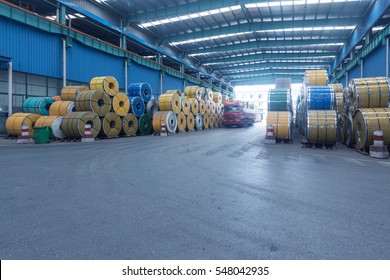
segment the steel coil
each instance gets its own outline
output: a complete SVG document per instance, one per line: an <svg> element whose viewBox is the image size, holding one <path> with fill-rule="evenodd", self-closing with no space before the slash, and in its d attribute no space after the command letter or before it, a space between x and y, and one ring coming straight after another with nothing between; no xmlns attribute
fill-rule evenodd
<svg viewBox="0 0 390 280"><path fill-rule="evenodd" d="M202 116L203 116L206 114L207 106L206 108L206 103L202 100L200 100L199 105L199 111Z"/></svg>
<svg viewBox="0 0 390 280"><path fill-rule="evenodd" d="M215 103L219 104L222 103L222 96L220 92L212 92L213 97L212 99Z"/></svg>
<svg viewBox="0 0 390 280"><path fill-rule="evenodd" d="M195 126L195 120L194 116L191 112L187 115L186 119L187 129L189 131L193 131Z"/></svg>
<svg viewBox="0 0 390 280"><path fill-rule="evenodd" d="M292 128L291 124L292 120L291 117L291 113L287 111L279 111L281 112L275 111L276 112L270 111L272 112L268 112L267 119L267 126L272 124L275 138L278 139L284 140L291 139L291 132Z"/></svg>
<svg viewBox="0 0 390 280"><path fill-rule="evenodd" d="M211 100L210 103L210 115L215 114L215 109L216 111L215 106L216 106L215 102Z"/></svg>
<svg viewBox="0 0 390 280"><path fill-rule="evenodd" d="M130 105L130 112L139 117L143 115L145 110L145 105L141 97L129 97Z"/></svg>
<svg viewBox="0 0 390 280"><path fill-rule="evenodd" d="M270 89L268 93L268 111L290 111L292 107L291 106L292 102L291 101L291 97L290 90L288 89Z"/></svg>
<svg viewBox="0 0 390 280"><path fill-rule="evenodd" d="M151 134L152 128L152 123L151 119L148 114L143 114L139 119L139 131L141 135L147 135Z"/></svg>
<svg viewBox="0 0 390 280"><path fill-rule="evenodd" d="M211 89L207 88L203 88L203 98L206 102L207 100L212 101L213 99L213 94Z"/></svg>
<svg viewBox="0 0 390 280"><path fill-rule="evenodd" d="M328 82L328 78L327 71L325 70L308 70L305 72L304 81L305 85L308 86L326 86Z"/></svg>
<svg viewBox="0 0 390 280"><path fill-rule="evenodd" d="M199 105L198 101L194 98L190 98L189 100L190 104L190 108L193 115L196 116L194 115L198 114L199 110Z"/></svg>
<svg viewBox="0 0 390 280"><path fill-rule="evenodd" d="M6 128L8 135L13 136L17 136L21 135L21 132L22 126L28 126L29 128L29 132L32 137L34 137L34 133L33 128L36 122L36 121L42 116L38 114L26 113L15 113L8 117L8 118L6 122Z"/></svg>
<svg viewBox="0 0 390 280"><path fill-rule="evenodd" d="M217 103L219 104L215 104L215 114L219 115L221 112L221 104Z"/></svg>
<svg viewBox="0 0 390 280"><path fill-rule="evenodd" d="M180 96L176 93L172 93L174 94L162 94L159 99L159 107L160 111L172 111L176 114L179 114L180 110L181 112L181 107Z"/></svg>
<svg viewBox="0 0 390 280"><path fill-rule="evenodd" d="M85 125L87 124L91 125L91 133L95 138L99 134L101 127L101 121L98 115L93 112L89 111L83 112L73 112L69 113L62 119L61 128L62 132L64 133L66 137L71 138L81 138L85 131Z"/></svg>
<svg viewBox="0 0 390 280"><path fill-rule="evenodd" d="M152 95L152 91L151 86L147 83L132 83L128 88L128 93L129 97L137 97L137 96L142 98L144 102L149 102L147 101L151 100Z"/></svg>
<svg viewBox="0 0 390 280"><path fill-rule="evenodd" d="M372 144L373 146L373 135L374 131L379 130L383 131L384 137L384 145L389 146L390 144L390 108L360 108L355 112L354 117L354 137L356 141L356 148L361 149L365 149L367 152Z"/></svg>
<svg viewBox="0 0 390 280"><path fill-rule="evenodd" d="M166 124L166 128L169 133L175 133L178 125L176 114L172 111L159 111L154 114L152 124L153 122L153 130L156 132L160 132L161 128L161 123L163 122Z"/></svg>
<svg viewBox="0 0 390 280"><path fill-rule="evenodd" d="M29 113L38 114L46 116L50 114L49 113L50 106L56 101L50 97L28 97L23 103L23 112L25 113Z"/></svg>
<svg viewBox="0 0 390 280"><path fill-rule="evenodd" d="M110 96L114 96L118 92L119 88L119 85L117 81L114 77L110 76L105 76L103 77L95 77L91 79L90 84L90 89L93 90L101 90Z"/></svg>
<svg viewBox="0 0 390 280"><path fill-rule="evenodd" d="M87 86L65 86L67 87L63 87L61 91L61 99L64 101L75 101L76 98L80 92L84 91L89 90L89 87Z"/></svg>
<svg viewBox="0 0 390 280"><path fill-rule="evenodd" d="M191 108L190 107L190 103L188 97L184 96L179 97L181 98L181 104L182 112L187 116L190 112Z"/></svg>
<svg viewBox="0 0 390 280"><path fill-rule="evenodd" d="M182 112L180 112L177 116L177 123L178 123L177 127L177 131L180 132L185 132L186 128L186 117L184 113Z"/></svg>
<svg viewBox="0 0 390 280"><path fill-rule="evenodd" d="M336 111L332 110L308 110L307 115L307 139L309 143L323 144L327 144L334 145L337 139L337 115Z"/></svg>
<svg viewBox="0 0 390 280"><path fill-rule="evenodd" d="M51 116L64 116L69 113L75 111L75 105L73 101L56 101L50 105L49 114Z"/></svg>
<svg viewBox="0 0 390 280"><path fill-rule="evenodd" d="M125 93L119 92L112 98L112 107L111 111L116 113L118 116L122 117L126 115L129 112L130 108L130 102L128 97Z"/></svg>
<svg viewBox="0 0 390 280"><path fill-rule="evenodd" d="M56 101L62 101L61 96L52 96L50 97Z"/></svg>
<svg viewBox="0 0 390 280"><path fill-rule="evenodd" d="M229 96L225 95L222 95L222 103L225 103L230 101Z"/></svg>
<svg viewBox="0 0 390 280"><path fill-rule="evenodd" d="M153 116L158 110L158 106L157 102L153 99L152 99L150 100L149 100L146 106L146 111L150 118L153 118Z"/></svg>
<svg viewBox="0 0 390 280"><path fill-rule="evenodd" d="M75 105L76 111L80 112L91 111L101 117L105 116L111 109L111 99L109 95L105 93L101 90L90 90L88 91L83 91L78 94L75 101Z"/></svg>
<svg viewBox="0 0 390 280"><path fill-rule="evenodd" d="M179 95L180 96L182 96L183 95L181 91L182 90L176 89L174 90L168 90L164 93L167 94L174 94L175 93Z"/></svg>
<svg viewBox="0 0 390 280"><path fill-rule="evenodd" d="M139 125L137 117L133 114L131 113L127 113L122 119L122 134L128 136L136 136L138 129Z"/></svg>
<svg viewBox="0 0 390 280"><path fill-rule="evenodd" d="M354 129L354 125L353 116L351 112L348 112L346 116L345 117L345 144L349 147L353 147L355 143Z"/></svg>
<svg viewBox="0 0 390 280"><path fill-rule="evenodd" d="M202 89L200 87L196 86L189 86L185 88L185 96L187 96L189 98L194 98L199 101L202 99Z"/></svg>
<svg viewBox="0 0 390 280"><path fill-rule="evenodd" d="M345 144L346 142L346 115L344 113L340 113L342 114L339 114L338 123L338 139L341 143Z"/></svg>
<svg viewBox="0 0 390 280"><path fill-rule="evenodd" d="M205 129L209 129L210 123L210 119L209 115L205 114L203 117L203 128Z"/></svg>
<svg viewBox="0 0 390 280"><path fill-rule="evenodd" d="M355 108L385 108L389 106L389 78L379 77L377 78L370 78L352 79L349 86L352 92L352 96L353 102Z"/></svg>
<svg viewBox="0 0 390 280"><path fill-rule="evenodd" d="M65 138L65 134L62 132L61 127L63 116L41 116L36 122L34 126L35 127L51 127L52 135L50 135L51 138L60 139L61 139Z"/></svg>
<svg viewBox="0 0 390 280"><path fill-rule="evenodd" d="M196 116L195 114L195 129L198 130L202 130L203 126L203 117L199 112Z"/></svg>
<svg viewBox="0 0 390 280"><path fill-rule="evenodd" d="M342 111L343 105L343 88L342 84L329 84L329 86L333 88L334 96L334 103L335 101L334 107L339 115Z"/></svg>
<svg viewBox="0 0 390 280"><path fill-rule="evenodd" d="M307 98L307 109L310 110L329 110L333 109L334 105L334 95L333 88L329 86L311 86L306 88Z"/></svg>
<svg viewBox="0 0 390 280"><path fill-rule="evenodd" d="M215 127L214 116L212 113L209 117L209 128L212 129Z"/></svg>
<svg viewBox="0 0 390 280"><path fill-rule="evenodd" d="M105 115L105 116L101 118L101 129L99 133L100 138L101 137L105 137L110 138L116 137L120 134L122 127L122 122L119 115L118 115L114 112L110 112Z"/></svg>

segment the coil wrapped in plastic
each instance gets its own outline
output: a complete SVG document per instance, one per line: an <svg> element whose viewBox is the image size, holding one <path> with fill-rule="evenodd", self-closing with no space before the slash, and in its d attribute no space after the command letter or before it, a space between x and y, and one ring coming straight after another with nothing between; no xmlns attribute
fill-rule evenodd
<svg viewBox="0 0 390 280"><path fill-rule="evenodd" d="M83 91L78 94L75 101L75 107L77 112L91 111L101 117L105 116L111 109L111 100L110 96L101 90L89 90L87 91Z"/></svg>
<svg viewBox="0 0 390 280"><path fill-rule="evenodd" d="M332 110L334 106L334 95L333 88L329 86L311 86L306 88L307 98L307 109L310 110Z"/></svg>
<svg viewBox="0 0 390 280"><path fill-rule="evenodd" d="M137 97L137 96L142 98L144 102L149 102L147 101L151 100L152 95L152 91L151 86L147 83L132 83L128 88L128 95L131 97Z"/></svg>
<svg viewBox="0 0 390 280"><path fill-rule="evenodd" d="M223 103L222 102L222 94L219 92L212 92L213 96L213 101L217 104Z"/></svg>
<svg viewBox="0 0 390 280"><path fill-rule="evenodd" d="M336 111L332 110L307 110L307 140L309 143L324 144L335 145L337 138L337 115Z"/></svg>
<svg viewBox="0 0 390 280"><path fill-rule="evenodd" d="M136 136L138 129L139 125L137 117L133 114L131 113L127 113L122 119L122 132L121 130L122 135L129 136Z"/></svg>
<svg viewBox="0 0 390 280"><path fill-rule="evenodd" d="M152 98L153 99L149 100L146 106L146 111L150 118L153 118L153 116L158 110L158 105L156 101Z"/></svg>
<svg viewBox="0 0 390 280"><path fill-rule="evenodd" d="M198 130L202 130L203 126L203 117L199 112L196 116L195 114L195 129Z"/></svg>
<svg viewBox="0 0 390 280"><path fill-rule="evenodd" d="M286 140L291 139L292 123L292 117L290 112L286 111L270 111L272 112L268 112L267 119L267 128L269 124L270 125L273 126L273 130L275 138L277 139Z"/></svg>
<svg viewBox="0 0 390 280"><path fill-rule="evenodd" d="M156 132L160 132L161 128L161 123L164 122L166 126L167 131L170 133L175 133L178 125L177 118L176 114L172 111L159 111L154 114L152 124L153 122L153 130Z"/></svg>
<svg viewBox="0 0 390 280"><path fill-rule="evenodd" d="M63 117L61 125L61 129L65 136L71 138L82 138L85 131L85 125L87 124L91 125L91 132L94 137L97 137L101 129L101 121L99 117L96 113L89 111L83 112L72 112Z"/></svg>
<svg viewBox="0 0 390 280"><path fill-rule="evenodd" d="M138 117L142 116L144 113L145 109L145 105L141 97L129 97L130 105L130 109L131 113L132 113Z"/></svg>
<svg viewBox="0 0 390 280"><path fill-rule="evenodd" d="M203 92L201 88L197 86L187 86L185 89L185 96L187 96L189 98L194 98L199 101L203 98L202 97Z"/></svg>
<svg viewBox="0 0 390 280"><path fill-rule="evenodd" d="M116 137L120 134L122 127L122 122L119 116L114 112L110 112L105 115L105 116L101 118L101 129L99 135L100 137L104 137L111 138Z"/></svg>
<svg viewBox="0 0 390 280"><path fill-rule="evenodd" d="M187 130L189 131L193 131L195 126L195 118L194 116L191 112L187 115L186 120Z"/></svg>
<svg viewBox="0 0 390 280"><path fill-rule="evenodd" d="M30 113L15 113L6 119L6 126L7 134L11 136L17 136L21 135L22 126L28 126L29 128L29 133L33 138L34 136L34 132L33 128L36 122L41 116L42 115Z"/></svg>
<svg viewBox="0 0 390 280"><path fill-rule="evenodd" d="M64 116L69 113L75 111L75 105L73 101L56 101L50 105L49 114L51 116Z"/></svg>
<svg viewBox="0 0 390 280"><path fill-rule="evenodd" d="M179 97L181 98L181 104L182 112L187 116L190 112L190 103L188 97L184 96Z"/></svg>
<svg viewBox="0 0 390 280"><path fill-rule="evenodd" d="M36 122L34 127L51 127L52 135L50 135L50 138L61 139L65 138L65 134L62 132L61 127L63 116L41 116Z"/></svg>
<svg viewBox="0 0 390 280"><path fill-rule="evenodd" d="M63 87L61 91L61 97L62 101L75 101L76 98L80 92L84 91L89 90L89 87L87 86L65 86L67 87Z"/></svg>
<svg viewBox="0 0 390 280"><path fill-rule="evenodd" d="M118 92L119 88L119 85L117 81L114 77L110 76L105 76L101 77L95 77L91 79L90 84L90 89L93 90L102 90L102 91L110 96L114 96Z"/></svg>
<svg viewBox="0 0 390 280"><path fill-rule="evenodd" d="M152 123L151 119L148 114L143 114L139 119L139 131L141 135L148 135L151 133L152 129Z"/></svg>
<svg viewBox="0 0 390 280"><path fill-rule="evenodd" d="M177 113L178 115L181 110L181 106L180 97L177 93L173 93L171 94L162 94L159 99L159 107L160 111L173 111L176 115Z"/></svg>
<svg viewBox="0 0 390 280"><path fill-rule="evenodd" d="M111 111L115 112L118 116L122 117L126 115L129 112L130 108L130 102L128 97L125 93L119 92L112 98L112 107Z"/></svg>
<svg viewBox="0 0 390 280"><path fill-rule="evenodd" d="M45 116L49 115L49 112L50 106L56 101L50 97L28 97L23 103L23 112L28 113L39 114Z"/></svg>
<svg viewBox="0 0 390 280"><path fill-rule="evenodd" d="M379 77L375 78L371 78L351 79L349 86L352 92L352 98L353 104L355 109L360 108L387 108L389 105L389 79L384 77Z"/></svg>

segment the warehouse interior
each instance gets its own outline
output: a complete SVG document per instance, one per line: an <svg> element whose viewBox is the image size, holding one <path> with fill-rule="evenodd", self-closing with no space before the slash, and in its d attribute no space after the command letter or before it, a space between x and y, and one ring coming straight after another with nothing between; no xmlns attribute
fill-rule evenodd
<svg viewBox="0 0 390 280"><path fill-rule="evenodd" d="M0 152L4 160L0 161L1 208L0 259L388 259L390 255L390 208L389 199L390 91L389 70L390 2L380 0L114 0L0 0Z"/></svg>

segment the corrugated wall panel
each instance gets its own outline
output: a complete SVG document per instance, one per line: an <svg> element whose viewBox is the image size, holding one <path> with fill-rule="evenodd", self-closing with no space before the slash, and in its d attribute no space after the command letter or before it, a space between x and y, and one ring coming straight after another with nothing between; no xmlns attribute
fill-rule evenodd
<svg viewBox="0 0 390 280"><path fill-rule="evenodd" d="M368 56L365 58L363 66L364 66L363 71L363 77L378 77L385 76L386 74L386 46L382 46L378 48Z"/></svg>
<svg viewBox="0 0 390 280"><path fill-rule="evenodd" d="M147 68L134 62L132 62L128 69L128 82L129 84L134 83L144 82L149 83L152 89L153 94L160 94L160 73L159 71Z"/></svg>
<svg viewBox="0 0 390 280"><path fill-rule="evenodd" d="M59 36L45 32L39 30L2 17L0 17L0 33L2 38L0 40L0 55L13 58L13 69L17 71L53 77L60 78L62 77L62 43Z"/></svg>
<svg viewBox="0 0 390 280"><path fill-rule="evenodd" d="M166 90L173 89L179 89L182 91L184 91L183 86L183 80L171 76L167 74L166 73L163 77L163 92L166 92Z"/></svg>
<svg viewBox="0 0 390 280"><path fill-rule="evenodd" d="M68 2L72 3L92 13L101 18L119 27L120 27L121 23L120 18L115 16L112 14L105 11L91 2L84 0L68 0Z"/></svg>
<svg viewBox="0 0 390 280"><path fill-rule="evenodd" d="M124 81L124 61L120 58L111 55L98 50L87 47L76 41L73 41L73 46L67 49L67 79L83 82L89 82L93 77L100 76L114 76L118 82L121 89L125 88Z"/></svg>
<svg viewBox="0 0 390 280"><path fill-rule="evenodd" d="M348 73L348 77L349 81L352 79L356 78L360 78L361 76L361 67L360 65L356 65L355 67L351 69Z"/></svg>

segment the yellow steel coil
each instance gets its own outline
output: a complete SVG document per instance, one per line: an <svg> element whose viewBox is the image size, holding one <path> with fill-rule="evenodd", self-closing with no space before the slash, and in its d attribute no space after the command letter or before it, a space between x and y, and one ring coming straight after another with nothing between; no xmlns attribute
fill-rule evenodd
<svg viewBox="0 0 390 280"><path fill-rule="evenodd" d="M382 77L376 78L367 78L355 79L351 80L350 85L352 92L352 97L354 104L355 108L384 108L388 107L389 97L389 79Z"/></svg>
<svg viewBox="0 0 390 280"><path fill-rule="evenodd" d="M129 111L130 107L130 102L128 97L125 93L119 92L112 98L112 111L114 112L121 117L125 116Z"/></svg>
<svg viewBox="0 0 390 280"><path fill-rule="evenodd" d="M111 96L113 96L117 93L119 89L119 85L117 81L114 77L110 76L106 76L102 77L95 77L91 79L90 84L90 89L93 90L102 90L106 93Z"/></svg>
<svg viewBox="0 0 390 280"><path fill-rule="evenodd" d="M180 97L177 93L174 93L170 94L162 94L159 99L159 107L160 111L172 111L176 114L180 114L179 113L181 110Z"/></svg>
<svg viewBox="0 0 390 280"><path fill-rule="evenodd" d="M280 139L290 139L291 137L291 133L290 135L291 130L290 126L291 122L291 117L290 112L286 111L287 112L275 111L268 111L267 120L267 126L272 124L275 138Z"/></svg>
<svg viewBox="0 0 390 280"><path fill-rule="evenodd" d="M332 87L335 95L334 97L335 103L335 107L337 111L338 115L339 114L342 112L343 102L343 88L342 84L329 84L330 87Z"/></svg>
<svg viewBox="0 0 390 280"><path fill-rule="evenodd" d="M122 119L122 134L126 135L127 136L136 136L138 129L139 125L137 117L133 114L131 113L127 113Z"/></svg>
<svg viewBox="0 0 390 280"><path fill-rule="evenodd" d="M164 93L167 94L174 94L175 93L179 95L180 96L182 96L182 94L181 90L177 89L175 90L168 90Z"/></svg>
<svg viewBox="0 0 390 280"><path fill-rule="evenodd" d="M327 70L306 70L305 75L305 82L306 86L327 86L328 80Z"/></svg>
<svg viewBox="0 0 390 280"><path fill-rule="evenodd" d="M181 104L182 112L187 116L190 112L191 108L190 107L190 103L189 99L185 96L182 96L181 99Z"/></svg>
<svg viewBox="0 0 390 280"><path fill-rule="evenodd" d="M210 129L214 128L214 124L215 126L214 121L214 117L212 113L209 117L209 127Z"/></svg>
<svg viewBox="0 0 390 280"><path fill-rule="evenodd" d="M210 112L211 116L213 114L215 114L216 106L215 102L211 100L210 101Z"/></svg>
<svg viewBox="0 0 390 280"><path fill-rule="evenodd" d="M52 116L64 116L70 112L74 112L75 110L75 106L73 101L54 101L56 102L52 103L49 109L49 115Z"/></svg>
<svg viewBox="0 0 390 280"><path fill-rule="evenodd" d="M210 122L210 118L209 115L205 114L204 113L203 120L203 128L205 129L209 129Z"/></svg>
<svg viewBox="0 0 390 280"><path fill-rule="evenodd" d="M67 87L63 87L61 91L61 97L62 101L74 101L80 92L84 91L89 90L89 87L87 86L65 86Z"/></svg>
<svg viewBox="0 0 390 280"><path fill-rule="evenodd" d="M194 130L195 124L195 119L193 113L190 112L187 116L187 130L192 131Z"/></svg>
<svg viewBox="0 0 390 280"><path fill-rule="evenodd" d="M368 151L371 145L373 145L373 135L374 131L379 130L383 131L384 141L384 145L389 146L390 144L390 108L361 108L356 111L354 117L354 132L356 143L356 147L359 149L364 149Z"/></svg>
<svg viewBox="0 0 390 280"><path fill-rule="evenodd" d="M208 100L205 102L206 106L206 114L209 115L211 114L212 109L212 105L210 100Z"/></svg>
<svg viewBox="0 0 390 280"><path fill-rule="evenodd" d="M120 117L114 112L109 112L102 118L101 119L101 124L102 122L101 129L99 135L99 136L106 137L110 138L117 137L121 131L122 123Z"/></svg>
<svg viewBox="0 0 390 280"><path fill-rule="evenodd" d="M328 144L333 144L336 142L337 132L337 116L336 111L332 110L308 110L307 115L307 139L309 143Z"/></svg>
<svg viewBox="0 0 390 280"><path fill-rule="evenodd" d="M62 131L67 137L72 138L81 138L85 131L85 125L87 124L91 125L91 131L94 137L97 136L101 128L101 122L98 115L93 112L87 111L89 112L73 112L69 113L63 118L61 126Z"/></svg>
<svg viewBox="0 0 390 280"><path fill-rule="evenodd" d="M199 105L199 111L202 116L203 116L206 114L207 106L206 108L206 103L202 100L200 100Z"/></svg>
<svg viewBox="0 0 390 280"><path fill-rule="evenodd" d="M189 98L194 98L198 100L199 102L202 98L202 91L200 87L196 86L189 86L185 88L185 96L187 96Z"/></svg>
<svg viewBox="0 0 390 280"><path fill-rule="evenodd" d="M189 100L190 104L190 107L192 114L196 115L199 111L199 105L198 101L194 98L190 98Z"/></svg>
<svg viewBox="0 0 390 280"><path fill-rule="evenodd" d="M35 122L42 116L38 114L28 113L15 113L8 117L8 118L6 122L6 128L8 135L13 136L17 136L21 135L21 132L22 126L28 126L29 128L29 132L32 137L34 137L34 133L33 128L35 124Z"/></svg>
<svg viewBox="0 0 390 280"><path fill-rule="evenodd" d="M75 101L75 105L76 111L91 111L95 113L101 117L106 115L111 109L111 99L109 95L105 93L101 90L91 90L89 91L84 91L78 94Z"/></svg>
<svg viewBox="0 0 390 280"><path fill-rule="evenodd" d="M156 132L160 132L161 128L161 122L165 123L167 131L170 133L175 133L178 125L176 114L172 111L157 111L153 116L153 130Z"/></svg>
<svg viewBox="0 0 390 280"><path fill-rule="evenodd" d="M213 101L218 104L222 103L222 96L220 92L212 92L213 96Z"/></svg>
<svg viewBox="0 0 390 280"><path fill-rule="evenodd" d="M180 112L177 116L177 130L180 132L185 132L186 126L186 117L184 113L182 112Z"/></svg>
<svg viewBox="0 0 390 280"><path fill-rule="evenodd" d="M58 139L62 139L66 137L65 136L61 129L61 125L63 117L64 116L41 116L36 122L34 127L51 127L53 135L51 136Z"/></svg>

